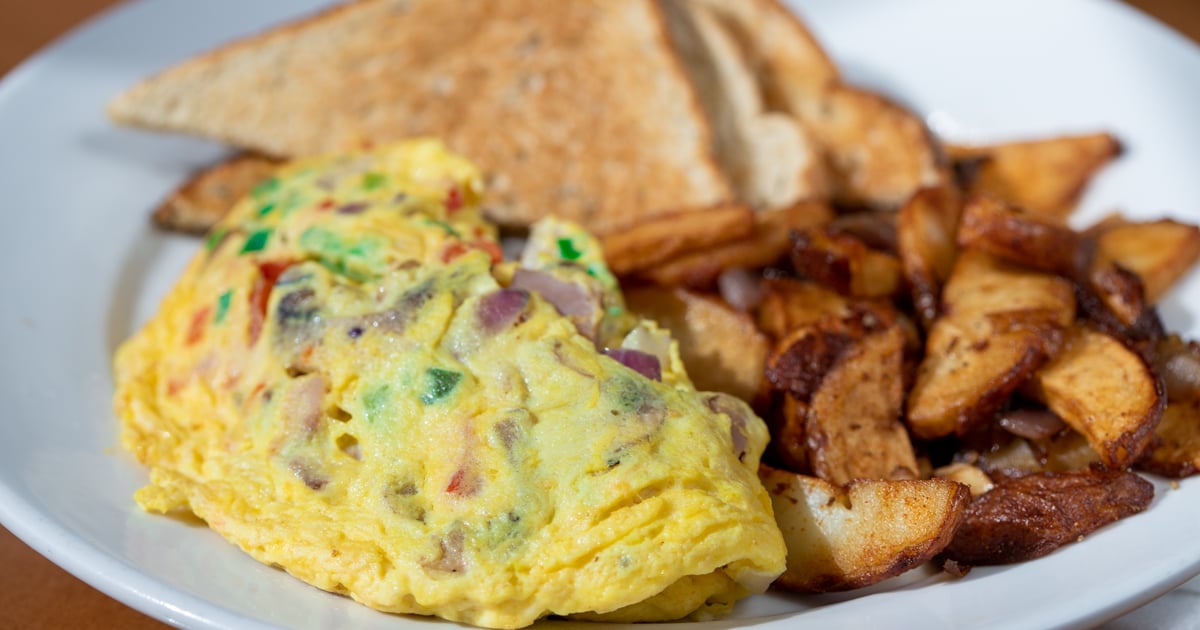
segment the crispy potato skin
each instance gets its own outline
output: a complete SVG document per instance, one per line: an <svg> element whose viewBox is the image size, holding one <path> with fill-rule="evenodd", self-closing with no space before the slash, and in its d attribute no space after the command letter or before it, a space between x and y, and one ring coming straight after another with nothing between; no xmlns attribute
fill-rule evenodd
<svg viewBox="0 0 1200 630"><path fill-rule="evenodd" d="M1200 471L1200 398L1187 401L1170 403L1165 409L1161 421L1156 429L1154 443L1137 465L1138 469L1172 478L1180 478L1194 475Z"/></svg>
<svg viewBox="0 0 1200 630"><path fill-rule="evenodd" d="M847 590L866 586L900 574L933 558L948 544L962 520L971 495L967 485L943 479L913 480L856 480L843 489L818 478L782 471L763 466L759 473L769 493L788 548L787 571L773 584L782 589L801 592L826 592Z"/></svg>
<svg viewBox="0 0 1200 630"><path fill-rule="evenodd" d="M904 336L899 326L892 326L882 331L870 334L858 340L843 354L835 367L828 372L808 405L805 430L810 465L817 476L843 486L855 479L889 479L916 478L918 470L915 454L906 429L900 418L903 397L901 372L903 356Z"/></svg>
<svg viewBox="0 0 1200 630"><path fill-rule="evenodd" d="M1200 256L1200 227L1165 219L1157 221L1141 223L1125 223L1102 230L1098 238L1098 263L1110 262L1139 276L1144 289L1144 299L1152 305L1188 271Z"/></svg>
<svg viewBox="0 0 1200 630"><path fill-rule="evenodd" d="M961 247L978 249L1012 262L1068 278L1079 277L1091 260L1095 243L1059 222L1032 214L996 198L975 196L969 199L964 208L957 232L957 241Z"/></svg>
<svg viewBox="0 0 1200 630"><path fill-rule="evenodd" d="M1000 478L990 491L974 499L967 509L965 518L942 555L961 564L974 565L989 565L1019 562L1043 556L1109 523L1142 511L1149 505L1154 493L1153 485L1133 472L1095 468L1089 470L1060 473L1037 473L1018 477Z"/></svg>
<svg viewBox="0 0 1200 630"><path fill-rule="evenodd" d="M791 262L796 271L844 295L868 298L888 297L896 294L901 287L901 268L898 259L890 254L870 249L860 240L848 234L836 233L826 229L808 229L792 233Z"/></svg>
<svg viewBox="0 0 1200 630"><path fill-rule="evenodd" d="M903 274L908 283L914 310L923 328L928 330L937 316L942 285L950 276L958 250L955 234L960 217L962 202L958 190L949 186L923 189L914 194L897 213L896 224L897 248Z"/></svg>
<svg viewBox="0 0 1200 630"><path fill-rule="evenodd" d="M1115 137L1107 133L1089 134L1004 143L987 146L972 147L950 146L948 150L959 173L970 175L960 179L968 193L990 195L1022 207L1034 213L1052 220L1065 220L1074 209L1082 192L1096 172L1121 153L1122 147Z"/></svg>
<svg viewBox="0 0 1200 630"><path fill-rule="evenodd" d="M640 270L636 274L639 279L662 286L685 286L698 289L710 289L722 271L732 268L760 268L773 264L786 255L790 246L789 231L825 224L833 218L833 213L828 204L818 201L803 201L788 207L755 211L753 229L749 235L697 251L685 252Z"/></svg>
<svg viewBox="0 0 1200 630"><path fill-rule="evenodd" d="M1096 451L1105 465L1117 469L1132 465L1149 446L1167 403L1162 382L1142 357L1111 336L1078 324L1071 329L1063 349L1035 374L1028 389L1069 425L1084 436Z"/></svg>
<svg viewBox="0 0 1200 630"><path fill-rule="evenodd" d="M703 249L739 239L752 233L754 228L754 213L749 207L738 204L729 204L704 209L667 215L646 220L622 230L612 232L602 236L602 244L609 267L615 274L626 275L659 264L677 255Z"/></svg>
<svg viewBox="0 0 1200 630"><path fill-rule="evenodd" d="M1063 330L1075 316L1075 301L1071 284L1063 278L1014 266L979 250L963 250L942 296L942 314L934 323L926 341L926 351L907 402L907 422L918 438L935 439L953 434L964 435L988 418L1056 350Z"/></svg>

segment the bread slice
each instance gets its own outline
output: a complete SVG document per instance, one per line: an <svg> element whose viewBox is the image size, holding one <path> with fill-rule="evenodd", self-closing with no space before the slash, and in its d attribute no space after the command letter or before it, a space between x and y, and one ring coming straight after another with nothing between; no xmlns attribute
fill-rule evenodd
<svg viewBox="0 0 1200 630"><path fill-rule="evenodd" d="M714 13L737 42L746 55L748 64L760 82L768 111L799 113L802 108L810 107L829 86L840 82L839 70L814 36L806 27L800 18L777 0L690 0L704 6Z"/></svg>
<svg viewBox="0 0 1200 630"><path fill-rule="evenodd" d="M494 0L470 2L439 0L359 0L234 43L184 62L138 84L112 101L108 111L116 121L145 127L198 134L273 156L289 157L414 136L435 135L479 164L490 181L484 204L492 220L523 226L550 212L581 223L598 234L617 231L644 218L734 202L734 192L715 155L713 131L671 39L663 9L655 0Z"/></svg>
<svg viewBox="0 0 1200 630"><path fill-rule="evenodd" d="M819 150L795 117L789 114L766 111L763 86L751 65L751 59L758 51L743 47L736 37L733 25L724 21L718 11L704 2L693 0L664 0L673 39L698 90L715 131L717 153L733 184L736 195L743 202L760 209L789 207L800 199L824 196L824 175Z"/></svg>

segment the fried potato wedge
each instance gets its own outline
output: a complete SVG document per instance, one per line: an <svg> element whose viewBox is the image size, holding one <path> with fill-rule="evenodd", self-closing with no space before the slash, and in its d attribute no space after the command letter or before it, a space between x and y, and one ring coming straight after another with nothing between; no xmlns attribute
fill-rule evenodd
<svg viewBox="0 0 1200 630"><path fill-rule="evenodd" d="M898 259L892 255L868 248L862 241L850 235L835 233L819 227L793 232L790 256L794 269L799 273L844 295L873 298L887 297L898 293L901 287L901 267Z"/></svg>
<svg viewBox="0 0 1200 630"><path fill-rule="evenodd" d="M1060 340L1061 333L1075 317L1073 286L1063 278L1015 266L979 250L964 250L958 257L951 276L942 294L942 314L934 323L927 338L925 352L908 398L907 419L912 432L921 439L933 439L953 434L964 435L998 409L1027 377L1043 364Z"/></svg>
<svg viewBox="0 0 1200 630"><path fill-rule="evenodd" d="M898 208L918 190L948 182L950 177L938 145L921 119L906 109L876 93L839 84L832 86L820 101L820 107L806 109L799 114L824 150L833 176L834 200L843 205L893 210Z"/></svg>
<svg viewBox="0 0 1200 630"><path fill-rule="evenodd" d="M941 287L950 275L958 249L955 236L959 219L961 202L957 191L951 187L924 188L912 196L896 214L896 237L898 254L903 274L910 288L913 306L921 325L927 330L937 316Z"/></svg>
<svg viewBox="0 0 1200 630"><path fill-rule="evenodd" d="M1098 238L1097 264L1111 262L1138 275L1143 286L1145 300L1153 304L1189 270L1200 257L1200 227L1165 219L1157 221L1141 223L1129 223L1102 230Z"/></svg>
<svg viewBox="0 0 1200 630"><path fill-rule="evenodd" d="M832 219L833 213L827 203L807 200L789 207L755 212L753 231L747 236L698 251L684 253L642 270L638 273L639 278L661 286L685 286L702 289L710 288L722 271L733 268L761 268L772 264L784 257L790 248L789 231L825 224Z"/></svg>
<svg viewBox="0 0 1200 630"><path fill-rule="evenodd" d="M717 298L699 294L683 289L667 290L651 287L629 289L625 295L628 308L641 317L653 319L672 333L672 337L678 341L680 354L689 376L698 389L705 391L721 391L751 402L760 389L768 348L766 337L758 331L751 317L735 310Z"/></svg>
<svg viewBox="0 0 1200 630"><path fill-rule="evenodd" d="M1113 262L1095 261L1085 278L1080 279L1077 294L1081 314L1102 328L1130 341L1156 338L1161 335L1161 323L1151 304L1146 301L1142 281L1136 274Z"/></svg>
<svg viewBox="0 0 1200 630"><path fill-rule="evenodd" d="M710 247L749 235L754 230L754 213L748 206L732 204L648 218L622 230L603 235L601 240L609 267L615 274L626 275L653 266L680 254Z"/></svg>
<svg viewBox="0 0 1200 630"><path fill-rule="evenodd" d="M1200 399L1168 404L1155 431L1156 439L1152 447L1138 463L1137 467L1141 470L1173 478L1180 478L1194 475L1200 471Z"/></svg>
<svg viewBox="0 0 1200 630"><path fill-rule="evenodd" d="M906 429L900 418L903 403L902 370L906 337L899 323L872 331L861 326L827 321L799 328L779 343L766 365L767 380L787 394L776 455L793 470L809 470L817 476L841 486L855 479L909 479L918 476L917 460Z"/></svg>
<svg viewBox="0 0 1200 630"><path fill-rule="evenodd" d="M153 213L152 218L155 224L164 229L194 234L204 234L229 212L234 203L250 192L256 185L266 179L277 169L281 162L259 154L242 153L202 170L195 174L166 198Z"/></svg>
<svg viewBox="0 0 1200 630"><path fill-rule="evenodd" d="M990 491L973 499L967 509L965 518L943 553L944 557L965 565L991 565L1018 562L1043 556L1108 524L1144 510L1153 498L1154 486L1134 473L1115 470L1090 469L1083 471L1060 473L1038 473L1017 477L1000 478Z"/></svg>
<svg viewBox="0 0 1200 630"><path fill-rule="evenodd" d="M1121 145L1115 137L1106 133L1094 133L972 147L951 145L948 149L959 173L968 173L963 182L967 193L994 196L1026 209L1033 213L1050 219L1065 220L1074 209L1085 187L1097 171L1121 153Z"/></svg>
<svg viewBox="0 0 1200 630"><path fill-rule="evenodd" d="M954 535L971 497L966 485L943 479L883 481L879 480L855 480L844 490L821 479L772 469L760 466L760 476L772 499L775 515L788 547L787 569L774 584L779 588L801 592L825 592L846 590L869 585L900 574L927 561L939 553Z"/></svg>
<svg viewBox="0 0 1200 630"><path fill-rule="evenodd" d="M809 402L806 418L806 439L809 451L808 459L814 475L838 485L844 485L855 479L908 479L917 477L918 469L916 457L905 426L900 419L903 404L902 373L904 335L898 324L881 331L869 334L856 341L825 376Z"/></svg>
<svg viewBox="0 0 1200 630"><path fill-rule="evenodd" d="M964 207L957 234L957 242L961 247L977 249L1021 265L1071 278L1078 277L1087 267L1092 258L1092 242L1060 222L1030 213L1016 206L992 197L969 197Z"/></svg>
<svg viewBox="0 0 1200 630"><path fill-rule="evenodd" d="M798 328L824 320L849 318L853 315L852 300L816 283L810 281L780 278L767 278L762 285L763 296L756 313L758 327L770 337L777 340L786 337Z"/></svg>
<svg viewBox="0 0 1200 630"><path fill-rule="evenodd" d="M1162 415L1166 402L1162 382L1142 358L1112 336L1077 324L1066 334L1062 350L1035 373L1029 384L1030 393L1043 402L1065 422L1085 437L1105 465L1111 468L1124 468L1136 462L1149 445Z"/></svg>

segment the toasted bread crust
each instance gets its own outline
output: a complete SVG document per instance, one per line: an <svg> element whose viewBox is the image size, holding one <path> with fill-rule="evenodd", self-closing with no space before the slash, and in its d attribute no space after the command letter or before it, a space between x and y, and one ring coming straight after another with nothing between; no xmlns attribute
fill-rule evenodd
<svg viewBox="0 0 1200 630"><path fill-rule="evenodd" d="M534 0L499 0L465 3L430 0L360 0L237 42L185 62L135 86L110 103L110 115L119 122L204 135L272 155L285 156L317 153L414 136L436 135L481 165L490 182L485 205L494 221L524 225L551 211L603 234L652 216L731 201L731 188L713 155L711 130L671 43L662 10L654 0L585 0L547 3Z"/></svg>

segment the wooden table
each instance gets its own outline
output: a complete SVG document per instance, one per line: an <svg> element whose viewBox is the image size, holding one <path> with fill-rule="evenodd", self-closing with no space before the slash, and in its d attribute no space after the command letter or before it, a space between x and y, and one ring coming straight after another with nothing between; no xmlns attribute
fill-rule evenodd
<svg viewBox="0 0 1200 630"><path fill-rule="evenodd" d="M167 627L103 595L38 555L6 530L0 529L0 628L142 629ZM0 75L5 74L27 56L88 17L113 4L116 0L0 0ZM1130 0L1130 2L1200 42L1200 0Z"/></svg>

